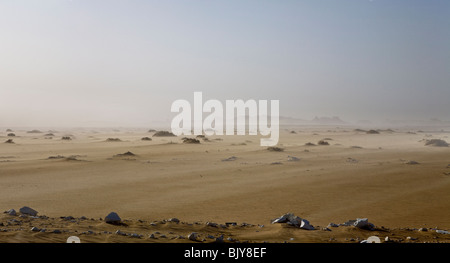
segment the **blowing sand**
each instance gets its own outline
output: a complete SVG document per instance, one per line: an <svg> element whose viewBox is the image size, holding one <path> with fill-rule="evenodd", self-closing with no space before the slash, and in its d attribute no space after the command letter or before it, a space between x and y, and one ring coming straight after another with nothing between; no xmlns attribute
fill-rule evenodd
<svg viewBox="0 0 450 263"><path fill-rule="evenodd" d="M213 242L222 237L225 242L358 242L370 236L388 237L395 242L449 242L450 218L450 147L437 147L425 146L424 139L447 139L448 132L418 132L407 130L382 130L377 133L368 133L345 127L296 127L281 131L279 147L283 151L271 151L259 146L259 136L210 136L196 144L184 144L181 137L154 137L146 130L133 130L106 132L75 130L60 132L51 131L54 136L15 130L14 144L0 143L0 212L28 206L39 212L37 217L0 214L0 242L65 242L68 236L77 235L84 242ZM316 230L305 230L284 224L271 224L271 220L289 212L308 220ZM344 226L330 227L330 223L340 224L355 218L366 218L376 227L373 231ZM123 225L105 224L104 217L114 211L121 217ZM191 232L199 233L196 241L188 240ZM0 140L6 141L8 132L1 132ZM171 218L178 218L180 222L167 222ZM62 140L69 133L72 140ZM153 140L140 140L147 136ZM118 138L112 142L107 138Z"/></svg>

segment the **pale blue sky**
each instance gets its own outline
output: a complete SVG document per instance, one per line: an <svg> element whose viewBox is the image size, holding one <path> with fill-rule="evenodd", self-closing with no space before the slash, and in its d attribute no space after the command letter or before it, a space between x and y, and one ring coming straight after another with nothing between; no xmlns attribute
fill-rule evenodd
<svg viewBox="0 0 450 263"><path fill-rule="evenodd" d="M193 91L202 91L205 99L212 98L224 101L228 99L280 99L280 115L312 120L313 116L339 116L345 120L426 119L433 118L450 119L450 0L372 0L248 1L244 0L218 1L178 1L46 0L40 1L0 0L0 126L152 126L152 121L162 121L170 125L171 103L177 99L193 100Z"/></svg>

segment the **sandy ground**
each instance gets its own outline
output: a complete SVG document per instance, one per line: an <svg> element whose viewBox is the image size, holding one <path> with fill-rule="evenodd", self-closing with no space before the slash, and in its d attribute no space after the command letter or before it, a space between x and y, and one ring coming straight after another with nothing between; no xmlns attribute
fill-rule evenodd
<svg viewBox="0 0 450 263"><path fill-rule="evenodd" d="M279 147L284 151L270 151L259 145L259 136L210 136L199 144L183 144L181 137L152 137L153 133L137 129L116 131L85 129L52 132L54 136L46 136L47 130L42 133L29 133L25 130L14 130L16 137L8 137L4 128L0 134L0 212L28 206L38 211L38 217L22 217L0 213L0 242L65 242L68 236L77 235L85 242L193 242L186 238L193 232L199 233L198 242L213 242L223 234L224 242L358 242L374 235L397 242L450 242L450 235L437 233L436 229L450 231L450 147L426 147L423 140L434 138L449 140L450 133L443 131L421 131L417 128L382 130L377 134L368 134L353 127L295 127L281 130ZM317 230L305 230L282 224L271 224L271 220L289 212L308 220ZM367 218L375 227L374 231L342 226L323 230L331 223L339 224L355 218ZM123 221L122 225L107 224L102 219L112 211L117 212ZM164 221L170 218L179 218L179 223ZM330 145L316 145L321 140L326 140ZM116 156L131 151L135 156ZM205 222L214 222L219 226L208 226ZM31 231L33 226L46 232ZM70 134L72 140L60 139ZM147 135L152 141L141 141ZM2 142L13 138L13 144ZM117 137L121 141L106 141ZM316 146L305 146L309 141ZM237 224L225 226L228 221ZM125 235L115 234L118 229ZM62 233L53 233L57 228ZM408 164L412 160L418 164Z"/></svg>

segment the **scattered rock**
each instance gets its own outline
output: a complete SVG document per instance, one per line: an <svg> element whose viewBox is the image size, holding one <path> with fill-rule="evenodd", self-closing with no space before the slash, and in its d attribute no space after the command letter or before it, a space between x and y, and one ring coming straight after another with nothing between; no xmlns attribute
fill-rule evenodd
<svg viewBox="0 0 450 263"><path fill-rule="evenodd" d="M127 236L125 235L127 234L123 232L119 230L118 230L114 233L117 235Z"/></svg>
<svg viewBox="0 0 450 263"><path fill-rule="evenodd" d="M217 223L209 222L207 222L206 225L212 227L216 227L219 225Z"/></svg>
<svg viewBox="0 0 450 263"><path fill-rule="evenodd" d="M160 131L156 132L154 135L153 133L153 137L175 137L177 136L172 133L167 131Z"/></svg>
<svg viewBox="0 0 450 263"><path fill-rule="evenodd" d="M321 140L318 142L318 145L329 145L329 143L327 141Z"/></svg>
<svg viewBox="0 0 450 263"><path fill-rule="evenodd" d="M411 165L415 165L420 164L416 161L410 160L412 161L405 162L405 164Z"/></svg>
<svg viewBox="0 0 450 263"><path fill-rule="evenodd" d="M182 137L183 143L190 144L200 144L200 141L197 139L184 137L183 139Z"/></svg>
<svg viewBox="0 0 450 263"><path fill-rule="evenodd" d="M19 211L21 214L26 215L32 216L36 216L38 213L37 211L29 207L25 206L21 208L20 207Z"/></svg>
<svg viewBox="0 0 450 263"><path fill-rule="evenodd" d="M11 139L6 140L4 143L13 144L14 144L14 141Z"/></svg>
<svg viewBox="0 0 450 263"><path fill-rule="evenodd" d="M64 136L60 139L63 140L71 140L73 139L69 136Z"/></svg>
<svg viewBox="0 0 450 263"><path fill-rule="evenodd" d="M358 146L352 146L350 148L357 149L361 149L364 147Z"/></svg>
<svg viewBox="0 0 450 263"><path fill-rule="evenodd" d="M298 158L294 156L288 156L287 160L291 162L295 162L300 161L300 158Z"/></svg>
<svg viewBox="0 0 450 263"><path fill-rule="evenodd" d="M196 232L194 232L188 235L188 239L192 241L197 241L198 235Z"/></svg>
<svg viewBox="0 0 450 263"><path fill-rule="evenodd" d="M224 159L221 160L223 161L234 161L238 158L234 156L231 156L231 157Z"/></svg>
<svg viewBox="0 0 450 263"><path fill-rule="evenodd" d="M354 159L355 158L348 157L346 161L346 162L353 163L358 163L358 160Z"/></svg>
<svg viewBox="0 0 450 263"><path fill-rule="evenodd" d="M14 209L10 209L10 210L4 212L7 213L9 215L14 216L18 215L17 214L15 210Z"/></svg>
<svg viewBox="0 0 450 263"><path fill-rule="evenodd" d="M289 225L303 229L310 230L314 230L314 227L311 225L310 224L308 220L300 218L301 217L296 216L292 213L287 213L276 219L272 220L272 224L277 223L285 223Z"/></svg>
<svg viewBox="0 0 450 263"><path fill-rule="evenodd" d="M316 146L316 145L310 142L306 143L305 142L305 146Z"/></svg>
<svg viewBox="0 0 450 263"><path fill-rule="evenodd" d="M436 230L436 233L443 234L450 234L450 232L445 230Z"/></svg>
<svg viewBox="0 0 450 263"><path fill-rule="evenodd" d="M140 139L143 141L151 141L153 140L149 137L144 137Z"/></svg>
<svg viewBox="0 0 450 263"><path fill-rule="evenodd" d="M358 218L354 221L353 226L354 226L361 229L373 230L374 229L374 225L371 223L369 223L367 218Z"/></svg>
<svg viewBox="0 0 450 263"><path fill-rule="evenodd" d="M121 142L121 139L117 138L109 138L105 141L110 142Z"/></svg>
<svg viewBox="0 0 450 263"><path fill-rule="evenodd" d="M285 150L283 148L271 146L272 147L268 147L267 150L272 151L281 152Z"/></svg>
<svg viewBox="0 0 450 263"><path fill-rule="evenodd" d="M215 242L220 243L222 243L224 240L224 236L223 235L219 236L218 238L216 238Z"/></svg>
<svg viewBox="0 0 450 263"><path fill-rule="evenodd" d="M105 218L105 222L110 224L114 224L116 225L121 224L121 219L117 213L113 212L109 213Z"/></svg>
<svg viewBox="0 0 450 263"><path fill-rule="evenodd" d="M13 133L8 133L7 136L10 137L14 137L17 136Z"/></svg>
<svg viewBox="0 0 450 263"><path fill-rule="evenodd" d="M449 145L445 140L437 139L432 139L430 140L426 140L425 145L427 146L444 147L448 147Z"/></svg>
<svg viewBox="0 0 450 263"><path fill-rule="evenodd" d="M136 156L135 154L129 151L126 152L122 154L119 154L113 156L115 157L123 157Z"/></svg>
<svg viewBox="0 0 450 263"><path fill-rule="evenodd" d="M50 156L46 159L64 159L67 157L60 155L56 155L58 156Z"/></svg>
<svg viewBox="0 0 450 263"><path fill-rule="evenodd" d="M175 218L171 218L167 220L169 222L178 223L181 221L179 219Z"/></svg>
<svg viewBox="0 0 450 263"><path fill-rule="evenodd" d="M311 225L310 225L309 221L305 219L301 219L300 229L301 227L301 229L310 230L315 230L315 228Z"/></svg>
<svg viewBox="0 0 450 263"><path fill-rule="evenodd" d="M334 223L329 223L327 227L329 228L332 227L339 227L339 225Z"/></svg>

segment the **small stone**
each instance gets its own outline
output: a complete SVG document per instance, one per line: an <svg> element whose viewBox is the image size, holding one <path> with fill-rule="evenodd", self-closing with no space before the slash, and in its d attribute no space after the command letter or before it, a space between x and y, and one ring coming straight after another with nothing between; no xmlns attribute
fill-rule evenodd
<svg viewBox="0 0 450 263"><path fill-rule="evenodd" d="M113 212L109 213L105 218L105 222L111 224L119 224L121 223L121 219L118 215L117 213Z"/></svg>
<svg viewBox="0 0 450 263"><path fill-rule="evenodd" d="M302 219L301 222L300 227L301 229L310 230L314 230L315 228L311 225L310 225L309 221L305 220L307 219Z"/></svg>
<svg viewBox="0 0 450 263"><path fill-rule="evenodd" d="M385 242L389 242L390 241L389 236L386 236L385 238Z"/></svg>
<svg viewBox="0 0 450 263"><path fill-rule="evenodd" d="M369 223L367 218L357 218L355 222L352 224L356 227L361 229L365 229L372 230L374 227L374 225L370 223Z"/></svg>
<svg viewBox="0 0 450 263"><path fill-rule="evenodd" d="M419 228L418 231L426 232L429 230L426 228Z"/></svg>
<svg viewBox="0 0 450 263"><path fill-rule="evenodd" d="M157 239L156 238L154 234L150 234L149 238L153 239Z"/></svg>
<svg viewBox="0 0 450 263"><path fill-rule="evenodd" d="M56 231L55 229L52 233L58 234L62 233L61 230L56 229Z"/></svg>
<svg viewBox="0 0 450 263"><path fill-rule="evenodd" d="M207 222L206 225L212 227L216 227L219 225L217 223L209 222Z"/></svg>
<svg viewBox="0 0 450 263"><path fill-rule="evenodd" d="M175 218L171 218L167 220L169 222L178 223L181 221L179 219Z"/></svg>
<svg viewBox="0 0 450 263"><path fill-rule="evenodd" d="M11 210L6 211L7 214L12 216L16 216L17 214L15 210L13 209L9 209Z"/></svg>
<svg viewBox="0 0 450 263"><path fill-rule="evenodd" d="M40 230L40 229L36 227L32 227L31 230L31 231L35 232L39 232Z"/></svg>
<svg viewBox="0 0 450 263"><path fill-rule="evenodd" d="M288 156L288 158L287 158L289 162L295 162L300 161L300 159L294 156Z"/></svg>
<svg viewBox="0 0 450 263"><path fill-rule="evenodd" d="M188 235L188 239L192 241L197 241L198 234L194 232Z"/></svg>
<svg viewBox="0 0 450 263"><path fill-rule="evenodd" d="M25 206L19 209L19 211L20 213L26 215L35 216L39 213L37 211L29 207Z"/></svg>
<svg viewBox="0 0 450 263"><path fill-rule="evenodd" d="M115 233L116 235L120 235L124 236L127 234L119 230L118 229Z"/></svg>
<svg viewBox="0 0 450 263"><path fill-rule="evenodd" d="M216 237L216 242L221 243L224 241L224 236L222 235L220 236L217 238Z"/></svg>
<svg viewBox="0 0 450 263"><path fill-rule="evenodd" d="M339 225L334 223L329 223L327 227L329 228L332 227L339 227Z"/></svg>

